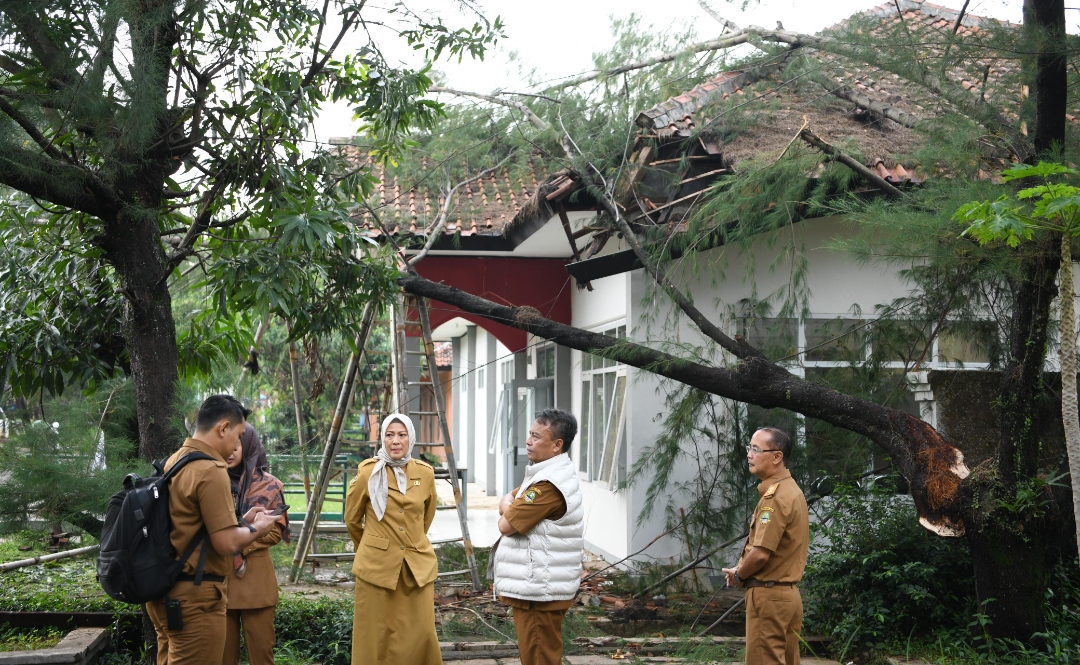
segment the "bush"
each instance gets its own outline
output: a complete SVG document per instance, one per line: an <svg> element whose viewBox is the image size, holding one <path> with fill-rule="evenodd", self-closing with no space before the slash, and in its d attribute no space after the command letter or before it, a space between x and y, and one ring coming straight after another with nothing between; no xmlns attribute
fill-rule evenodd
<svg viewBox="0 0 1080 665"><path fill-rule="evenodd" d="M49 401L46 422L15 422L9 439L0 440L0 475L4 480L0 485L0 533L9 533L25 529L36 522L73 524L96 537L100 536L101 519L111 495L121 488L125 476L133 470L147 476L151 467L135 458L137 447L128 437L135 410L133 387L128 379L117 379L101 385L93 395L70 395Z"/></svg>
<svg viewBox="0 0 1080 665"><path fill-rule="evenodd" d="M966 540L938 537L920 526L910 498L883 491L840 488L834 496L828 516L817 529L805 576L805 631L834 636L841 650L899 642L941 630L966 628L975 607L972 563Z"/></svg>
<svg viewBox="0 0 1080 665"><path fill-rule="evenodd" d="M353 605L352 598L324 596L315 601L282 597L276 611L275 624L279 649L300 654L305 658L328 665L348 665L351 661L351 643L353 619Z"/></svg>

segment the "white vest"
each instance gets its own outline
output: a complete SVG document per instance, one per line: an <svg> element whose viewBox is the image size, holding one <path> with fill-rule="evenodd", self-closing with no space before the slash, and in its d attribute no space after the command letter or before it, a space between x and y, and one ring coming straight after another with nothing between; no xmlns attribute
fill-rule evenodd
<svg viewBox="0 0 1080 665"><path fill-rule="evenodd" d="M516 496L520 497L531 486L544 480L552 483L562 495L567 505L565 515L557 520L545 519L527 533L502 536L493 558L494 594L537 602L573 599L579 590L583 554L584 512L576 469L567 454L560 454L548 460L527 466L524 479Z"/></svg>

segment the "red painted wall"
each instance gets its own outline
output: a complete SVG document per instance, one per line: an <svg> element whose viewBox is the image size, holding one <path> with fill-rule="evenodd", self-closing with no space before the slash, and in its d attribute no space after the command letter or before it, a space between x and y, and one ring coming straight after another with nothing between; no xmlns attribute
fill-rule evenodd
<svg viewBox="0 0 1080 665"><path fill-rule="evenodd" d="M417 265L417 270L423 277L436 282L441 282L492 301L511 306L530 306L536 308L545 317L561 323L570 324L571 314L570 290L573 286L572 279L565 269L565 260L557 259L429 256ZM526 335L524 331L465 312L453 306L436 301L429 301L432 329L454 318L461 317L487 330L511 351L523 350L526 345Z"/></svg>

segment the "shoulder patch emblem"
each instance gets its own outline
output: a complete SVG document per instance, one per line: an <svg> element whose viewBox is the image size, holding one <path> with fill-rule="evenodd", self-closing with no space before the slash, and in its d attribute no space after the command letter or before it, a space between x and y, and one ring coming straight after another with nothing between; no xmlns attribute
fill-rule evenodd
<svg viewBox="0 0 1080 665"><path fill-rule="evenodd" d="M771 520L771 512L766 511L761 514L760 518L760 522L763 526L769 524Z"/></svg>
<svg viewBox="0 0 1080 665"><path fill-rule="evenodd" d="M769 488L764 495L763 498L771 498L775 493L780 483L778 482L769 487Z"/></svg>
<svg viewBox="0 0 1080 665"><path fill-rule="evenodd" d="M542 494L542 490L535 487L531 487L524 493L522 498L527 502L530 503L534 502L537 497Z"/></svg>

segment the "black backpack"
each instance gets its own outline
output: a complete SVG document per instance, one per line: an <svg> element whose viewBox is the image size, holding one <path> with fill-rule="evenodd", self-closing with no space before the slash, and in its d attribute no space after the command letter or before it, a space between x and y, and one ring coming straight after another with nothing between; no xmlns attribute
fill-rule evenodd
<svg viewBox="0 0 1080 665"><path fill-rule="evenodd" d="M129 474L124 481L124 487L110 499L105 517L97 566L97 579L106 593L113 599L128 603L139 604L163 598L177 581L187 560L199 544L207 540L205 528L195 536L183 554L178 558L170 539L171 523L169 508L169 480L190 461L214 459L205 453L193 452L181 458L165 473L162 462L154 462L155 474L147 479L136 474ZM195 576L196 585L202 581L208 545L201 550Z"/></svg>

